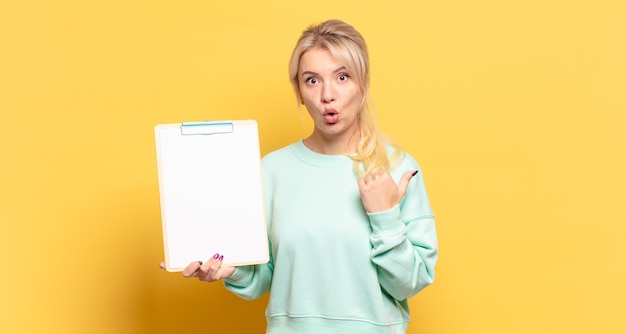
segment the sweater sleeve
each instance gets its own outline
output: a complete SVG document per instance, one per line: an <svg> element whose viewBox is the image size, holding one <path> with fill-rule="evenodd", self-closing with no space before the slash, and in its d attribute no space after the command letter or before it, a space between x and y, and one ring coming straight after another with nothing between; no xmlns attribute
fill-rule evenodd
<svg viewBox="0 0 626 334"><path fill-rule="evenodd" d="M252 300L261 296L270 290L273 270L273 261L270 257L270 262L263 264L237 267L236 271L230 277L223 279L225 287L236 295L247 300Z"/></svg>
<svg viewBox="0 0 626 334"><path fill-rule="evenodd" d="M405 196L400 204L386 211L374 213L368 213L372 228L370 239L372 245L371 258L377 268L380 284L383 289L397 300L402 301L414 295L433 282L435 265L438 257L438 244L435 227L434 216L430 208L424 185L424 181L420 171L410 182Z"/></svg>

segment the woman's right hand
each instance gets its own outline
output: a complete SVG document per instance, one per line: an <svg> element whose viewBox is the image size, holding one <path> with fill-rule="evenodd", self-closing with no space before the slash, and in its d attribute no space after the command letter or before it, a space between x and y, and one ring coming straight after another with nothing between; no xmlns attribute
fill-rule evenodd
<svg viewBox="0 0 626 334"><path fill-rule="evenodd" d="M236 271L236 267L222 267L223 255L216 254L207 261L203 263L199 261L194 261L184 268L182 272L183 276L188 278L197 277L200 281L213 282L229 277ZM165 264L161 263L161 268L165 268Z"/></svg>

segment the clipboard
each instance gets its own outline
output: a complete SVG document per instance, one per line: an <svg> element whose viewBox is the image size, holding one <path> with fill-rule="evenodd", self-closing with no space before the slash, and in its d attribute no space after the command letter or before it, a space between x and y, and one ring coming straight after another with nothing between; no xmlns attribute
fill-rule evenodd
<svg viewBox="0 0 626 334"><path fill-rule="evenodd" d="M163 238L166 270L171 272L180 271L193 261L205 261L217 253L224 255L223 266L237 266L269 262L269 252L262 186L258 126L255 120L239 120L235 121L212 121L155 125L155 137Z"/></svg>

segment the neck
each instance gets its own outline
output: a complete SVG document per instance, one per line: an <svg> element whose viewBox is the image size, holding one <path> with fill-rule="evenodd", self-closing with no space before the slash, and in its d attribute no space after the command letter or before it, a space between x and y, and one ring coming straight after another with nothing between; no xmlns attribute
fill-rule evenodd
<svg viewBox="0 0 626 334"><path fill-rule="evenodd" d="M305 145L308 148L313 151L321 154L332 155L346 155L356 153L359 138L358 131L354 131L351 133L347 133L335 135L325 135L314 130L314 132L307 138L303 141Z"/></svg>

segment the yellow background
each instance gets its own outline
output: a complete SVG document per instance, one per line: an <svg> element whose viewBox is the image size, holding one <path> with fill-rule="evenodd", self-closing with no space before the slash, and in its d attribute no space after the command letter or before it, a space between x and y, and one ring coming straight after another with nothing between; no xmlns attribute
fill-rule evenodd
<svg viewBox="0 0 626 334"><path fill-rule="evenodd" d="M287 77L288 56L299 35L308 24L331 18L343 18L362 32L371 47L373 94L382 127L418 159L424 170L432 206L436 212L441 251L435 284L410 300L413 319L408 333L626 333L626 230L625 197L626 5L620 0L350 1L85 1L1 1L0 12L0 333L166 333L195 332L262 333L265 322L263 314L267 296L251 303L238 299L218 284L206 284L159 270L162 246L153 128L155 124L210 119L258 119L263 154L308 135L310 124L298 111Z"/></svg>

